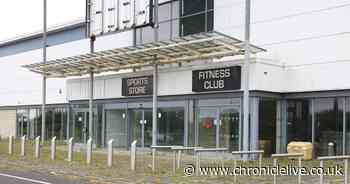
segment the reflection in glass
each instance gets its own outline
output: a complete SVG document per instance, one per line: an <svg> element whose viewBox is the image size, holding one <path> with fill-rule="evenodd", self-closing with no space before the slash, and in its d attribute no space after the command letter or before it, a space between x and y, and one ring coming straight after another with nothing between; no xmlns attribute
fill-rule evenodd
<svg viewBox="0 0 350 184"><path fill-rule="evenodd" d="M214 108L200 108L198 114L197 125L198 123L198 146L207 147L212 147L212 148L216 147L216 125L218 121L218 109Z"/></svg>
<svg viewBox="0 0 350 184"><path fill-rule="evenodd" d="M322 156L327 155L328 151L328 143L331 142L335 144L335 151L337 155L342 154L342 144L343 122L343 100L335 98L321 98L319 99L315 99L314 103L315 105L315 144L316 154Z"/></svg>
<svg viewBox="0 0 350 184"><path fill-rule="evenodd" d="M288 129L287 138L287 143L294 141L299 141L312 142L312 126L311 105L310 100L290 100L292 101L288 101L287 114L287 131Z"/></svg>
<svg viewBox="0 0 350 184"><path fill-rule="evenodd" d="M160 111L158 115L158 137L157 135L159 145L183 145L184 133L184 109L182 108L162 108L158 111Z"/></svg>
<svg viewBox="0 0 350 184"><path fill-rule="evenodd" d="M151 146L152 142L152 110L146 109L148 110L139 109L141 110L134 110L130 111L130 119L132 126L131 135L132 133L132 141L134 140L138 140L138 146L145 147Z"/></svg>
<svg viewBox="0 0 350 184"><path fill-rule="evenodd" d="M108 141L112 139L114 139L113 146L116 147L127 147L127 132L126 115L124 110L107 110L106 113L106 140Z"/></svg>
<svg viewBox="0 0 350 184"><path fill-rule="evenodd" d="M274 99L261 99L259 102L259 146L261 150L263 150L266 155L274 154L276 150L276 125L277 101Z"/></svg>
<svg viewBox="0 0 350 184"><path fill-rule="evenodd" d="M239 113L238 108L236 109L226 108L221 110L220 115L220 129L219 134L220 132L220 138L219 143L220 141L220 147L227 148L231 151L238 151L239 147Z"/></svg>

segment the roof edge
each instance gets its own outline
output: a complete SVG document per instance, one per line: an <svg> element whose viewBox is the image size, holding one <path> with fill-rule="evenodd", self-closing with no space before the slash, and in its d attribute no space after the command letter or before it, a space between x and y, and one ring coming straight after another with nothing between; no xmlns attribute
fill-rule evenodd
<svg viewBox="0 0 350 184"><path fill-rule="evenodd" d="M63 24L58 25L50 27L48 30L47 34L49 35L65 31L74 29L85 26L86 24L85 20L81 19L74 21ZM43 31L37 31L30 33L21 35L16 37L1 41L0 42L0 47L3 47L15 44L20 42L27 41L32 39L41 38L43 33Z"/></svg>

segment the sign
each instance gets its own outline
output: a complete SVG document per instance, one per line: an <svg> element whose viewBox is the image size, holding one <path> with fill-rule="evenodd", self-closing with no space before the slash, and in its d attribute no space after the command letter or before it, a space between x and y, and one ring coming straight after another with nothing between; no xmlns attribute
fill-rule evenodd
<svg viewBox="0 0 350 184"><path fill-rule="evenodd" d="M220 91L233 90L237 90L241 89L241 67L239 66L235 66L231 67L214 69L202 70L192 71L192 91L195 92L201 92Z"/></svg>
<svg viewBox="0 0 350 184"><path fill-rule="evenodd" d="M137 96L152 95L153 93L153 76L142 76L144 77L125 78L122 79L122 96Z"/></svg>

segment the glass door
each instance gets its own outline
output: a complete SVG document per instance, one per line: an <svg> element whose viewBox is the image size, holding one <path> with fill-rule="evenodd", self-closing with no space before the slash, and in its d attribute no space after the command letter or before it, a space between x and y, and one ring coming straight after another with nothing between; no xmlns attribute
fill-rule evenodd
<svg viewBox="0 0 350 184"><path fill-rule="evenodd" d="M238 151L239 149L239 119L240 115L239 110L238 108L222 108L220 111L220 118L219 143L219 147L228 148L230 152L231 151Z"/></svg>
<svg viewBox="0 0 350 184"><path fill-rule="evenodd" d="M231 151L232 150L238 150L239 146L239 121L240 113L239 108L225 107L214 107L212 108L200 108L198 114L198 146L202 147L217 148L221 147L223 148L227 148Z"/></svg>
<svg viewBox="0 0 350 184"><path fill-rule="evenodd" d="M74 131L74 138L77 143L85 143L87 142L88 132L89 113L87 112L78 112L75 114Z"/></svg>
<svg viewBox="0 0 350 184"><path fill-rule="evenodd" d="M217 124L219 119L218 114L218 108L201 108L199 109L198 118L198 146L205 147L216 147L217 137L216 139L217 131Z"/></svg>
<svg viewBox="0 0 350 184"><path fill-rule="evenodd" d="M106 139L107 141L113 139L114 139L113 146L116 147L127 147L127 138L128 138L127 134L127 130L126 115L125 110L106 110Z"/></svg>
<svg viewBox="0 0 350 184"><path fill-rule="evenodd" d="M140 109L142 110L134 110L131 112L132 136L132 140L130 141L137 140L138 142L138 146L140 146L143 148L151 145L152 143L152 111L150 110Z"/></svg>

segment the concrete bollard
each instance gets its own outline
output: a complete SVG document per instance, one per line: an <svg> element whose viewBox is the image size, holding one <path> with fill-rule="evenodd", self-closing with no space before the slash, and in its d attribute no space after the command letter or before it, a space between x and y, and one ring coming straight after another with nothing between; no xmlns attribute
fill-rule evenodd
<svg viewBox="0 0 350 184"><path fill-rule="evenodd" d="M51 160L55 160L56 156L56 136L52 138L51 143Z"/></svg>
<svg viewBox="0 0 350 184"><path fill-rule="evenodd" d="M21 156L25 156L25 148L26 140L26 136L25 135L21 137Z"/></svg>
<svg viewBox="0 0 350 184"><path fill-rule="evenodd" d="M130 153L131 165L131 170L134 171L136 170L136 148L137 140L136 140L132 142L131 147Z"/></svg>
<svg viewBox="0 0 350 184"><path fill-rule="evenodd" d="M68 162L71 162L73 158L73 149L74 143L73 142L74 138L72 136L68 141Z"/></svg>
<svg viewBox="0 0 350 184"><path fill-rule="evenodd" d="M35 158L39 158L40 156L40 136L39 136L35 138Z"/></svg>
<svg viewBox="0 0 350 184"><path fill-rule="evenodd" d="M9 150L8 151L9 155L12 155L13 153L13 144L14 146L13 136L9 136Z"/></svg>
<svg viewBox="0 0 350 184"><path fill-rule="evenodd" d="M114 139L112 139L108 141L108 152L107 165L108 167L112 167L113 163L113 145Z"/></svg>
<svg viewBox="0 0 350 184"><path fill-rule="evenodd" d="M86 163L89 164L91 163L92 157L92 138L90 137L87 142L86 157Z"/></svg>

